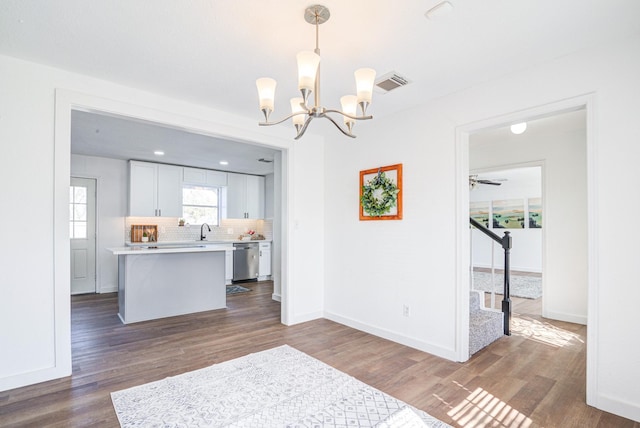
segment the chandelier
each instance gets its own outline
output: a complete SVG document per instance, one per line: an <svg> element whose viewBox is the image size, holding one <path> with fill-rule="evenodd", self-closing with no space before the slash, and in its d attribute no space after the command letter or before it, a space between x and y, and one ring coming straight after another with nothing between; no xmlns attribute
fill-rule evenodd
<svg viewBox="0 0 640 428"><path fill-rule="evenodd" d="M291 118L297 131L296 140L302 137L311 121L316 118L326 118L331 122L346 136L355 138L352 132L356 120L365 120L372 119L372 115L366 115L366 110L372 99L373 86L376 72L370 68L362 68L355 71L357 95L346 95L340 98L341 110L324 108L320 102L320 68L319 25L327 21L330 16L329 9L321 5L312 5L305 10L305 20L316 27L316 45L314 51L303 51L297 54L298 74L298 87L302 96L290 99L292 114L276 122L269 122L270 113L274 110L276 80L266 77L257 79L256 84L258 89L260 110L264 113L265 122L259 122L259 126L266 126L277 125ZM344 127L329 115L333 113L341 115L343 119ZM308 105L309 99L312 92L314 96L313 105ZM359 105L360 115L356 114Z"/></svg>

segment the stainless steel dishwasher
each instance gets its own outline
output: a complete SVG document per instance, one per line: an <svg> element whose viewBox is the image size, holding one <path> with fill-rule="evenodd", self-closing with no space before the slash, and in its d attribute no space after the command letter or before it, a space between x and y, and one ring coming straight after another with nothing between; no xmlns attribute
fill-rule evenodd
<svg viewBox="0 0 640 428"><path fill-rule="evenodd" d="M233 266L233 276L232 281L237 282L256 281L258 277L259 261L259 243L246 242L248 243L234 243Z"/></svg>

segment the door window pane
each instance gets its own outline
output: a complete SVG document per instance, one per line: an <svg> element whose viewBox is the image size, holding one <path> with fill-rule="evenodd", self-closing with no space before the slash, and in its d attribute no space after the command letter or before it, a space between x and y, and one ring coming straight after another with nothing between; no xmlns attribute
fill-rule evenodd
<svg viewBox="0 0 640 428"><path fill-rule="evenodd" d="M85 187L75 186L74 189L74 203L82 203L86 204L87 200L87 188Z"/></svg>
<svg viewBox="0 0 640 428"><path fill-rule="evenodd" d="M87 239L87 188L80 186L70 186L70 209L69 213L70 219L70 239Z"/></svg>

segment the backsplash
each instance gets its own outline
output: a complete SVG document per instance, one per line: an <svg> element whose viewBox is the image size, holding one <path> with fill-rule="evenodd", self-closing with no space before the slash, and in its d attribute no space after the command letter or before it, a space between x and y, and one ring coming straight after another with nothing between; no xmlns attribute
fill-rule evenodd
<svg viewBox="0 0 640 428"><path fill-rule="evenodd" d="M200 225L192 225L178 226L178 218L154 217L125 217L125 242L131 242L131 226L139 224L152 225L157 225L158 229L158 242L169 241L191 241L200 239ZM264 235L266 240L273 240L273 220L237 219L221 219L221 225L216 227L211 226L211 231L204 230L208 240L234 240L249 229L254 230L258 233Z"/></svg>

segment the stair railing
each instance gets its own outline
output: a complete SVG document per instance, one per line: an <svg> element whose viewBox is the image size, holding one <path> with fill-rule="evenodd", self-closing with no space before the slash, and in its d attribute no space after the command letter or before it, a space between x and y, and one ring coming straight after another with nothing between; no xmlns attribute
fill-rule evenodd
<svg viewBox="0 0 640 428"><path fill-rule="evenodd" d="M477 221L470 217L470 224L477 228L477 229L502 246L504 253L504 279L503 290L502 311L504 318L504 335L511 335L510 326L510 322L512 309L512 305L510 297L510 250L512 246L512 238L509 231L505 231L503 237L501 237Z"/></svg>

